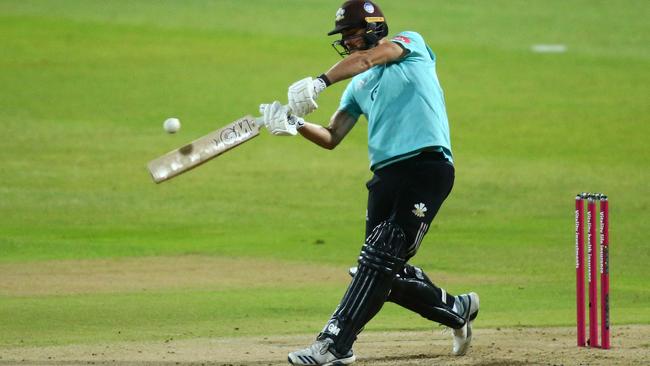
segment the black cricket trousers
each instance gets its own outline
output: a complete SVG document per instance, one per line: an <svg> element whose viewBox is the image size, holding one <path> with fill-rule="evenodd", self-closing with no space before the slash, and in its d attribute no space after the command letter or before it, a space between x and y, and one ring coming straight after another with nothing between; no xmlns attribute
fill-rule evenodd
<svg viewBox="0 0 650 366"><path fill-rule="evenodd" d="M372 229L382 221L390 220L398 224L406 234L406 259L411 258L417 251L421 243L440 207L451 191L454 182L455 172L453 164L446 159L442 153L426 151L413 157L397 162L376 170L371 180L367 182L368 194L368 199L366 225L366 238L371 233Z"/></svg>

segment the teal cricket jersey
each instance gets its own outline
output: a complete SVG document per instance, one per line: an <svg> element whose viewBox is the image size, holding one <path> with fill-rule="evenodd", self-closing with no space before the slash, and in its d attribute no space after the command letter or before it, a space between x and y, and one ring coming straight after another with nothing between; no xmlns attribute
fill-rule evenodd
<svg viewBox="0 0 650 366"><path fill-rule="evenodd" d="M436 56L426 44L421 35L415 32L406 31L395 36L391 41L399 44L409 51L408 55L395 62L384 65L378 65L354 77L349 83L342 97L339 108L357 119L363 114L368 121L368 147L371 171L415 155L424 150L440 151L452 162L452 156L448 122L443 92L436 74Z"/></svg>

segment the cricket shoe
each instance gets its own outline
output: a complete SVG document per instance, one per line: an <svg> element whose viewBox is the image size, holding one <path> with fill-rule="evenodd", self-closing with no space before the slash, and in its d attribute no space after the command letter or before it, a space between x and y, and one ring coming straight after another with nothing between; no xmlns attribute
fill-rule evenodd
<svg viewBox="0 0 650 366"><path fill-rule="evenodd" d="M351 349L346 355L340 357L334 354L329 348L334 341L326 337L325 339L316 341L309 347L298 351L292 352L288 354L288 362L293 365L311 365L330 366L347 365L353 363L356 359Z"/></svg>
<svg viewBox="0 0 650 366"><path fill-rule="evenodd" d="M453 329L454 342L452 354L456 356L462 356L466 354L469 348L472 338L472 327L474 319L477 317L479 310L479 295L471 291L470 293L457 296L455 300L458 304L458 312L462 315L465 320L465 325L458 329Z"/></svg>

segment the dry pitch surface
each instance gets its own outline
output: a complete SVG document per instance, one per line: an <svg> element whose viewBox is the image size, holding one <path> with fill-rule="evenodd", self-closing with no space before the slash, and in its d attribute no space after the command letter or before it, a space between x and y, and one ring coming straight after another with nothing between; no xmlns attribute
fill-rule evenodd
<svg viewBox="0 0 650 366"><path fill-rule="evenodd" d="M418 332L363 333L354 347L358 358L356 365L392 366L397 365L483 365L650 365L650 325L639 326L622 326L614 328L612 349L607 351L598 349L579 349L574 346L574 333L572 328L478 329L476 333L472 348L466 357L454 357L449 355L451 336L438 331ZM198 339L151 343L120 343L97 346L70 346L3 349L0 365L223 365L286 365L286 353L306 345L312 338L312 334L302 336L256 337L221 339Z"/></svg>
<svg viewBox="0 0 650 366"><path fill-rule="evenodd" d="M613 326L611 350L576 348L574 328L508 328L494 329L480 328L476 330L472 349L466 357L450 357L451 335L437 328L426 332L367 332L361 334L354 348L358 359L357 365L632 365L650 365L650 325ZM0 264L0 294L13 295L30 295L96 293L142 289L143 285L148 289L177 287L236 286L242 281L232 269L241 265L239 260L187 256L177 257L129 259L116 261L75 261L72 267L69 262L46 262L36 266L27 264ZM312 341L314 334L297 336L272 336L176 340L161 342L127 342L98 345L77 345L42 347L0 348L0 365L281 365L285 365L286 353L305 346ZM309 282L315 266L292 268L292 276L280 270L277 263L261 261L255 266L267 281L299 280ZM317 271L321 281L324 276L337 280L347 278L342 270L325 266ZM222 283L206 283L217 280ZM299 271L303 276L294 276Z"/></svg>

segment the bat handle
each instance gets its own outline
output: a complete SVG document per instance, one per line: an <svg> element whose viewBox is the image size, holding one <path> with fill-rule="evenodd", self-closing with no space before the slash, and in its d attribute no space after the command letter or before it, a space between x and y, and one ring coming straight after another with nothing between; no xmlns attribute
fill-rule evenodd
<svg viewBox="0 0 650 366"><path fill-rule="evenodd" d="M259 117L256 117L255 120L256 125L261 128L265 126L264 124L264 120L263 116ZM260 104L259 107L259 112L263 115L265 110L269 105L270 104Z"/></svg>
<svg viewBox="0 0 650 366"><path fill-rule="evenodd" d="M260 128L265 127L264 120L264 118L262 117L256 117L255 120L255 124Z"/></svg>

